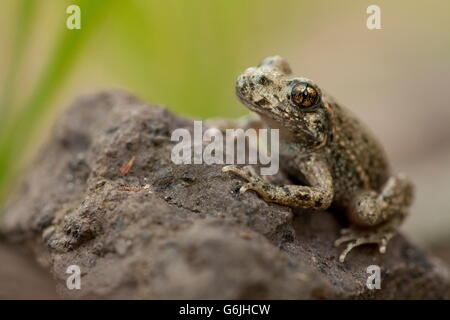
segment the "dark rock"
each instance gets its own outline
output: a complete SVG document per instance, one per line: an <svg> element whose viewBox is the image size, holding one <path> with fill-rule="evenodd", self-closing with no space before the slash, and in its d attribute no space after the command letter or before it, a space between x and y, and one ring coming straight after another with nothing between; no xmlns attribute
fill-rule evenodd
<svg viewBox="0 0 450 320"><path fill-rule="evenodd" d="M296 299L329 298L449 298L450 284L448 266L398 235L392 240L385 255L380 255L374 246L366 246L355 249L344 264L337 261L341 248L333 248L341 226L334 213L293 211L289 208L265 202L252 192L241 195L237 192L240 179L223 173L220 165L174 165L170 157L174 142L170 141L171 131L182 127L192 131L192 122L175 116L165 109L149 106L121 92L108 92L79 98L58 121L51 138L25 175L22 187L8 204L2 224L2 232L7 239L18 241L33 249L38 261L51 270L58 283L59 295L75 297L135 298ZM65 285L67 277L66 270L69 265L77 265L82 269L81 290L68 290ZM381 290L369 290L366 286L368 265L379 265L381 269Z"/></svg>

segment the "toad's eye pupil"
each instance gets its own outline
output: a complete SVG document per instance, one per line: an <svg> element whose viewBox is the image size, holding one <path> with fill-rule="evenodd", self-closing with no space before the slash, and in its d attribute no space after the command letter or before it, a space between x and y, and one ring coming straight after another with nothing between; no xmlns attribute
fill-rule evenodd
<svg viewBox="0 0 450 320"><path fill-rule="evenodd" d="M311 85L305 82L301 82L294 85L291 92L291 99L294 104L299 107L306 108L312 107L312 106L316 105L320 97L316 89Z"/></svg>

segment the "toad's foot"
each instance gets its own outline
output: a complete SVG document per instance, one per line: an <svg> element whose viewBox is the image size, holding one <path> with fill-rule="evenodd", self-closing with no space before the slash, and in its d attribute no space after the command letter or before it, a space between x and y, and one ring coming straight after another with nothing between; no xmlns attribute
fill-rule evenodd
<svg viewBox="0 0 450 320"><path fill-rule="evenodd" d="M338 246L344 243L348 242L346 249L342 252L338 260L343 263L348 253L354 248L361 245L366 244L378 244L379 248L379 252L383 254L386 252L386 248L389 241L396 233L395 227L388 226L384 226L377 229L361 229L354 227L349 228L341 230L341 236L335 242L335 246Z"/></svg>
<svg viewBox="0 0 450 320"><path fill-rule="evenodd" d="M248 181L249 182L240 187L240 193L242 194L250 190L256 191L258 193L263 196L264 189L267 190L271 183L269 183L258 175L253 167L249 166L245 166L244 168L238 168L234 166L230 165L231 166L226 166L221 169L224 173L232 172Z"/></svg>

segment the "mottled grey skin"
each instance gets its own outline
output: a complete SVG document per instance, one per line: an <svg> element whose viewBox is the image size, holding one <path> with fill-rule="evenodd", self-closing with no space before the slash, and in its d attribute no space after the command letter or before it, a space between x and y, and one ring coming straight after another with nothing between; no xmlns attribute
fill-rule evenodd
<svg viewBox="0 0 450 320"><path fill-rule="evenodd" d="M342 230L342 236L336 240L336 245L348 242L347 247L339 258L343 262L350 249L365 243L378 243L381 253L385 252L387 244L406 215L413 198L413 187L407 178L401 175L392 175L383 149L369 131L346 109L340 106L328 96L322 93L319 87L309 79L290 76L291 72L288 63L279 56L266 58L258 67L249 68L237 78L236 93L242 103L260 116L261 123L252 122L251 126L276 128L280 129L280 162L282 170L301 181L303 185L276 186L259 177L251 167L239 168L232 166L225 166L223 172L234 172L248 181L241 189L241 193L251 190L256 191L264 200L288 206L316 210L323 210L333 205L342 209L346 212L351 228Z"/></svg>

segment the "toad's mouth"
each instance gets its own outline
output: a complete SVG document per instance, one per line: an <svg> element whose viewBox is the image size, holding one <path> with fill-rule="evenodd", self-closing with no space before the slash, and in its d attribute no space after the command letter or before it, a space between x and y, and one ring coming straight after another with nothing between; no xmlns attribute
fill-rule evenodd
<svg viewBox="0 0 450 320"><path fill-rule="evenodd" d="M265 97L261 97L257 99L253 99L253 96L249 98L244 95L240 94L240 92L238 88L237 87L236 94L240 102L252 111L262 116L271 118L275 118L275 121L281 122L282 118L271 111L270 104L271 104L269 100Z"/></svg>

